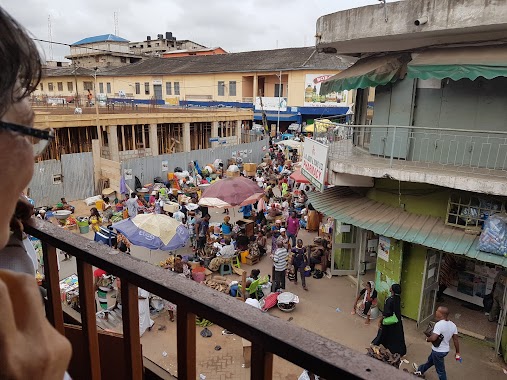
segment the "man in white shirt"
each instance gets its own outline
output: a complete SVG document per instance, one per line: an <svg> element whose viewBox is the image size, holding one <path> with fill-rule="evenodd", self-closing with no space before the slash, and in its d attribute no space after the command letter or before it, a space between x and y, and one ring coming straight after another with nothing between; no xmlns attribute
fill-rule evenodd
<svg viewBox="0 0 507 380"><path fill-rule="evenodd" d="M434 342L441 338L441 343L436 347L433 345L431 354L429 355L428 360L425 364L418 366L414 363L415 375L422 375L434 365L438 376L439 380L447 380L444 359L450 351L450 340L452 338L456 352L455 357L456 360L461 360L459 349L458 331L456 325L448 319L449 311L447 307L439 306L435 314L438 322L434 326L432 335L425 339L428 342Z"/></svg>
<svg viewBox="0 0 507 380"><path fill-rule="evenodd" d="M282 241L277 242L277 249L272 257L274 266L274 279L273 283L275 291L279 289L285 289L285 275L287 267L288 251L284 246Z"/></svg>
<svg viewBox="0 0 507 380"><path fill-rule="evenodd" d="M224 258L229 258L233 257L236 253L235 247L234 246L229 238L226 238L225 240L225 244L216 255Z"/></svg>

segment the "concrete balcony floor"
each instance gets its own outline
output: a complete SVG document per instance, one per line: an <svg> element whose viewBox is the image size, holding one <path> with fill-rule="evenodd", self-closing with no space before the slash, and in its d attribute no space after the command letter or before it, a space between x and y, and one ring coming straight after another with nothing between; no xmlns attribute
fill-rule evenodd
<svg viewBox="0 0 507 380"><path fill-rule="evenodd" d="M343 140L330 144L328 169L336 173L340 173L377 178L390 178L406 182L414 182L425 183L473 192L507 196L507 172L503 170L495 170L484 168L468 166L457 166L450 164L444 164L428 162L410 161L398 159L393 159L391 164L390 159L380 156L375 156L360 148L353 146L351 140Z"/></svg>

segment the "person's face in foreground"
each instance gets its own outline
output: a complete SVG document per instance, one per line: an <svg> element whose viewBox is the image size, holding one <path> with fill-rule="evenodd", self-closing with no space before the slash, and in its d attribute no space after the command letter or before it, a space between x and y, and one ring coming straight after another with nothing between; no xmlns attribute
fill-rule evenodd
<svg viewBox="0 0 507 380"><path fill-rule="evenodd" d="M0 130L0 172L3 178L4 190L4 195L3 199L0 203L0 248L3 248L7 243L9 236L9 225L10 219L13 214L18 198L28 185L31 179L34 168L34 158L32 145L25 136L15 132ZM1 118L2 121L28 127L33 127L33 123L34 115L27 97L15 103L11 104L7 111ZM16 92L21 91L17 88Z"/></svg>

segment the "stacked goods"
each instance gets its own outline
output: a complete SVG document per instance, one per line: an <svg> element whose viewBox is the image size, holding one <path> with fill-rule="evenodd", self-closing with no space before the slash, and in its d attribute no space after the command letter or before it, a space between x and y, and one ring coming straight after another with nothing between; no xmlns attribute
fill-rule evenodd
<svg viewBox="0 0 507 380"><path fill-rule="evenodd" d="M215 276L211 279L207 279L201 282L201 284L205 284L204 285L223 293L229 294L229 283L226 279L225 277L219 276Z"/></svg>
<svg viewBox="0 0 507 380"><path fill-rule="evenodd" d="M244 162L243 167L245 174L245 176L250 177L255 177L257 168L257 164L253 163L245 163Z"/></svg>
<svg viewBox="0 0 507 380"><path fill-rule="evenodd" d="M196 325L202 327L208 327L213 325L213 323L206 319L196 316Z"/></svg>
<svg viewBox="0 0 507 380"><path fill-rule="evenodd" d="M377 346L371 345L367 350L367 355L376 359L382 361L391 365L397 368L399 368L401 364L401 357L398 353L392 354L389 349L385 348L383 345Z"/></svg>
<svg viewBox="0 0 507 380"><path fill-rule="evenodd" d="M498 214L496 214L488 217L488 218L484 223L484 229L480 236L478 246L479 250L507 257L507 216Z"/></svg>
<svg viewBox="0 0 507 380"><path fill-rule="evenodd" d="M174 256L169 256L168 258L159 262L158 266L162 267L164 268L168 266L172 267L174 264Z"/></svg>

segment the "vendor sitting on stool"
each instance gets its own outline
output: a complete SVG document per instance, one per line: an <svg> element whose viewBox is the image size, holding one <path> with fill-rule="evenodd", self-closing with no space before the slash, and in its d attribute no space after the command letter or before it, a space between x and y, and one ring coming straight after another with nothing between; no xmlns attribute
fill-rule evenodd
<svg viewBox="0 0 507 380"><path fill-rule="evenodd" d="M356 310L366 316L366 320L365 324L370 324L371 306L375 307L377 303L377 291L375 290L374 281L368 281L365 288L361 290L361 291L354 303L353 310L350 314L356 314ZM361 302L359 301L362 297L363 299Z"/></svg>

